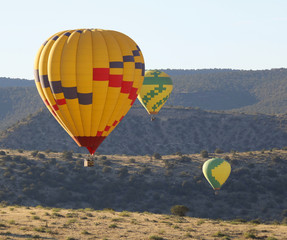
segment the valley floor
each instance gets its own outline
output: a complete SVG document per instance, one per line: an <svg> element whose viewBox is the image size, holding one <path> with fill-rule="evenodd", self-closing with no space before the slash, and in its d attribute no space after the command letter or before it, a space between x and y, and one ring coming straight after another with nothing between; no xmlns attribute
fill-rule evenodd
<svg viewBox="0 0 287 240"><path fill-rule="evenodd" d="M275 225L257 224L249 222L244 224L238 220L230 221L212 220L178 216L153 214L146 212L142 213L132 212L117 212L110 210L96 211L92 209L80 209L76 210L68 209L44 208L40 206L36 207L10 206L0 208L0 239L63 239L68 240L79 239L83 240L88 239L130 239L137 240L152 239L157 240L172 239L176 240L183 239L203 239L207 240L212 239L266 239L271 240L282 239L287 239L287 225Z"/></svg>

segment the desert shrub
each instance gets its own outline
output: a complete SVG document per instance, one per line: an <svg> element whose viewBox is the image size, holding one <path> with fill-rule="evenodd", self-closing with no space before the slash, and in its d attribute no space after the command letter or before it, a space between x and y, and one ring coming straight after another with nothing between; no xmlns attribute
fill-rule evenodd
<svg viewBox="0 0 287 240"><path fill-rule="evenodd" d="M42 153L38 153L37 156L37 158L41 159L45 159L46 156Z"/></svg>
<svg viewBox="0 0 287 240"><path fill-rule="evenodd" d="M287 225L287 217L285 217L283 218L281 223L284 225Z"/></svg>
<svg viewBox="0 0 287 240"><path fill-rule="evenodd" d="M220 231L219 231L214 234L212 235L215 237L226 237L223 239L230 239L228 234L224 233Z"/></svg>
<svg viewBox="0 0 287 240"><path fill-rule="evenodd" d="M57 163L56 158L50 158L52 159L48 160L48 163L53 165Z"/></svg>
<svg viewBox="0 0 287 240"><path fill-rule="evenodd" d="M62 154L62 158L65 160L72 160L73 158L73 152L71 151L64 151Z"/></svg>
<svg viewBox="0 0 287 240"><path fill-rule="evenodd" d="M181 157L180 161L183 162L190 162L191 158L187 156L181 156Z"/></svg>
<svg viewBox="0 0 287 240"><path fill-rule="evenodd" d="M108 173L112 171L112 168L107 166L105 166L102 170L103 173Z"/></svg>
<svg viewBox="0 0 287 240"><path fill-rule="evenodd" d="M207 150L202 150L200 153L201 157L204 158L208 158L209 155Z"/></svg>
<svg viewBox="0 0 287 240"><path fill-rule="evenodd" d="M233 172L234 175L239 176L249 175L250 174L250 170L248 168L244 167L239 167L241 168L234 169Z"/></svg>
<svg viewBox="0 0 287 240"><path fill-rule="evenodd" d="M0 155L6 155L5 151L1 150L0 153Z"/></svg>
<svg viewBox="0 0 287 240"><path fill-rule="evenodd" d="M156 235L153 235L149 237L149 240L164 240L164 238Z"/></svg>
<svg viewBox="0 0 287 240"><path fill-rule="evenodd" d="M190 177L190 173L187 171L184 171L180 172L180 177Z"/></svg>
<svg viewBox="0 0 287 240"><path fill-rule="evenodd" d="M109 225L109 228L117 228L118 227L117 224L113 224Z"/></svg>
<svg viewBox="0 0 287 240"><path fill-rule="evenodd" d="M101 158L99 159L103 160L107 160L107 157L105 156L101 156Z"/></svg>
<svg viewBox="0 0 287 240"><path fill-rule="evenodd" d="M227 155L225 157L224 155L224 159L227 161L230 161L232 159Z"/></svg>
<svg viewBox="0 0 287 240"><path fill-rule="evenodd" d="M9 155L5 155L2 159L6 161L11 161L12 159L13 158Z"/></svg>
<svg viewBox="0 0 287 240"><path fill-rule="evenodd" d="M112 162L109 160L103 160L102 163L103 165L108 166L112 165Z"/></svg>
<svg viewBox="0 0 287 240"><path fill-rule="evenodd" d="M141 168L139 172L139 174L147 174L151 172L151 169L146 166L145 166Z"/></svg>
<svg viewBox="0 0 287 240"><path fill-rule="evenodd" d="M182 153L178 151L178 152L175 153L175 155L182 156Z"/></svg>
<svg viewBox="0 0 287 240"><path fill-rule="evenodd" d="M25 151L22 149L18 149L19 154L20 153L23 153Z"/></svg>
<svg viewBox="0 0 287 240"><path fill-rule="evenodd" d="M36 157L38 153L38 151L32 151L31 154L32 157Z"/></svg>
<svg viewBox="0 0 287 240"><path fill-rule="evenodd" d="M250 223L255 224L261 224L262 223L261 219L257 218L257 219L250 220Z"/></svg>
<svg viewBox="0 0 287 240"><path fill-rule="evenodd" d="M172 161L164 160L164 162L165 168L170 169L174 168L174 163L170 162Z"/></svg>
<svg viewBox="0 0 287 240"><path fill-rule="evenodd" d="M256 239L257 238L255 234L252 230L248 230L248 231L244 233L244 237L248 239L251 238L252 239Z"/></svg>
<svg viewBox="0 0 287 240"><path fill-rule="evenodd" d="M186 206L182 205L175 205L171 207L171 210L170 210L173 215L181 216L185 216L186 214L189 210Z"/></svg>
<svg viewBox="0 0 287 240"><path fill-rule="evenodd" d="M123 177L127 176L128 175L128 171L127 167L123 167L119 169L118 172L118 177L122 178Z"/></svg>
<svg viewBox="0 0 287 240"><path fill-rule="evenodd" d="M172 170L168 169L164 172L164 176L167 177L171 177L173 174Z"/></svg>
<svg viewBox="0 0 287 240"><path fill-rule="evenodd" d="M282 211L282 215L285 217L287 217L287 209L285 209Z"/></svg>
<svg viewBox="0 0 287 240"><path fill-rule="evenodd" d="M155 159L161 159L163 157L158 153L154 153L153 156Z"/></svg>
<svg viewBox="0 0 287 240"><path fill-rule="evenodd" d="M130 158L132 159L129 159L129 163L135 163L135 159L134 158Z"/></svg>
<svg viewBox="0 0 287 240"><path fill-rule="evenodd" d="M225 152L221 149L219 148L216 148L215 151L215 153L220 154Z"/></svg>
<svg viewBox="0 0 287 240"><path fill-rule="evenodd" d="M282 159L278 156L273 156L272 155L271 160L273 163L278 163L282 162Z"/></svg>

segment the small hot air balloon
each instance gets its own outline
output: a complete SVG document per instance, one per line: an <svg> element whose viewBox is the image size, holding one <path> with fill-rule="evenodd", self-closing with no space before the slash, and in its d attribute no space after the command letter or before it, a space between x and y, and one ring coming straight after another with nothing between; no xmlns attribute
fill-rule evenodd
<svg viewBox="0 0 287 240"><path fill-rule="evenodd" d="M205 177L215 191L219 190L228 178L230 174L231 170L231 167L229 163L223 159L219 158L214 158L207 160L203 165L202 170Z"/></svg>
<svg viewBox="0 0 287 240"><path fill-rule="evenodd" d="M168 99L171 93L173 88L173 84L171 79L169 75L161 71L157 70L150 70L145 72L145 75L143 84L138 96L138 98L141 103L145 108L150 115L152 115L151 119L153 120L155 119L154 115L156 115L160 110Z"/></svg>
<svg viewBox="0 0 287 240"><path fill-rule="evenodd" d="M43 44L39 50L34 63L35 81L37 89L42 99L50 111L56 119L79 146L86 147L92 156L103 141L119 123L130 109L136 99L144 78L144 60L140 49L132 39L125 35L119 32L109 30L93 29L78 29L60 32L52 36Z"/></svg>

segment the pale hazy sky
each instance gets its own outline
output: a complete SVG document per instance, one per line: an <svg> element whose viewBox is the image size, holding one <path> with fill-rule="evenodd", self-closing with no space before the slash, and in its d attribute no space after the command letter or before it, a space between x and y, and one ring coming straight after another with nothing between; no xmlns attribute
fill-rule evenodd
<svg viewBox="0 0 287 240"><path fill-rule="evenodd" d="M1 36L0 41L0 76L5 77L33 79L33 66L34 58L40 45L51 35L62 30L82 28L99 28L119 31L131 37L140 47L143 53L147 69L163 68L186 69L218 68L251 69L255 70L287 67L287 0L143 0L139 1L133 0L28 0L2 0L0 7Z"/></svg>

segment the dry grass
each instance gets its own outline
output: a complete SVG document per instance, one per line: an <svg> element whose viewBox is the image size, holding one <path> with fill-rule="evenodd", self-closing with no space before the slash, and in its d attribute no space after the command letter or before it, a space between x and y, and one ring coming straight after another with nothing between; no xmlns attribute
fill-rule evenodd
<svg viewBox="0 0 287 240"><path fill-rule="evenodd" d="M168 215L151 214L146 212L142 213L130 212L116 212L111 210L97 211L90 209L82 209L78 210L66 209L49 209L40 207L32 208L12 206L0 208L0 239L64 239L68 240L77 239L81 240L90 239L134 239L138 240L145 239L172 239L176 240L183 239L248 239L248 237L259 239L287 239L287 226L279 225L263 225L265 224L254 225L250 223L236 223L232 222L184 217L180 217Z"/></svg>

